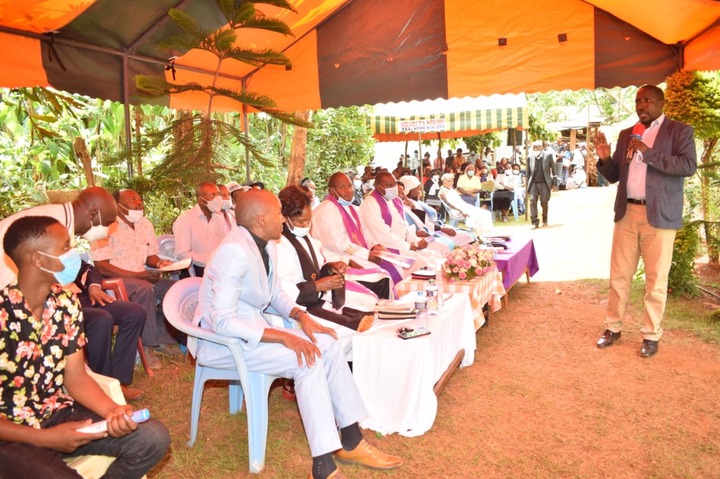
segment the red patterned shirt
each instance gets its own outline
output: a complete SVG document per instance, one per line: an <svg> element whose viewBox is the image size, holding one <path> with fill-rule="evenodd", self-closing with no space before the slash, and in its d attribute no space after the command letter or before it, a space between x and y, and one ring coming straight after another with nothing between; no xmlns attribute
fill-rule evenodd
<svg viewBox="0 0 720 479"><path fill-rule="evenodd" d="M64 371L67 357L83 347L86 341L80 304L73 293L55 285L46 300L41 318L35 317L17 285L12 285L0 291L0 416L16 423L39 428L42 421L50 417L54 411L73 405L73 399L63 391Z"/></svg>

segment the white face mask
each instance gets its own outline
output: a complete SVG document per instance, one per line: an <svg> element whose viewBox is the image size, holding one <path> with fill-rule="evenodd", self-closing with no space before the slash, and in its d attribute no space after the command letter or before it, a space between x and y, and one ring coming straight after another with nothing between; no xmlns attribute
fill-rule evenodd
<svg viewBox="0 0 720 479"><path fill-rule="evenodd" d="M518 170L513 170L512 173L514 175L519 175L520 173L520 171Z"/></svg>
<svg viewBox="0 0 720 479"><path fill-rule="evenodd" d="M221 212L222 210L223 199L219 196L213 197L213 199L209 201L203 198L202 199L205 203L206 207L211 211L209 212L216 214Z"/></svg>
<svg viewBox="0 0 720 479"><path fill-rule="evenodd" d="M467 171L468 178L469 177L473 177L475 172L473 171L475 170L471 170Z"/></svg>
<svg viewBox="0 0 720 479"><path fill-rule="evenodd" d="M432 182L434 183L438 183L439 181L439 177L437 176L433 176L432 178Z"/></svg>
<svg viewBox="0 0 720 479"><path fill-rule="evenodd" d="M93 242L100 239L107 238L109 230L109 226L102 226L101 214L98 209L98 217L100 223L97 225L92 225L92 219L91 222L91 228L85 233L81 236L89 242Z"/></svg>
<svg viewBox="0 0 720 479"><path fill-rule="evenodd" d="M391 201L398 197L398 190L397 186L395 186L390 188L386 188L385 191L384 198L387 200Z"/></svg>
<svg viewBox="0 0 720 479"><path fill-rule="evenodd" d="M228 200L223 199L222 206L222 211L226 211L232 208L232 200L230 199L226 199Z"/></svg>
<svg viewBox="0 0 720 479"><path fill-rule="evenodd" d="M292 222L289 218L286 218L286 220L291 227L293 227L289 230L297 237L304 237L308 235L310 230L310 227L304 227L304 228L296 226Z"/></svg>
<svg viewBox="0 0 720 479"><path fill-rule="evenodd" d="M120 205L122 208L126 210L125 216L128 222L132 223L136 223L137 222L142 218L144 217L144 210L131 210L121 205Z"/></svg>

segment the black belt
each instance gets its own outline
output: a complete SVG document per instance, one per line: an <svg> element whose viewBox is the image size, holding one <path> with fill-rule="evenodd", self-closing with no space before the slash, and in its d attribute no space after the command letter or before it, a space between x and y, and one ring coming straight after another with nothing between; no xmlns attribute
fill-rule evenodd
<svg viewBox="0 0 720 479"><path fill-rule="evenodd" d="M629 198L627 200L628 203L637 205L641 205L645 206L646 204L646 200L642 200Z"/></svg>

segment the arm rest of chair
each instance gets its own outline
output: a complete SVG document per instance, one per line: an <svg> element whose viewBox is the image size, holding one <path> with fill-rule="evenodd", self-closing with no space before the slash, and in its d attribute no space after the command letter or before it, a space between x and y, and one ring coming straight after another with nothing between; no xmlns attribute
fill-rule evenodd
<svg viewBox="0 0 720 479"><path fill-rule="evenodd" d="M104 290L108 290L112 291L115 295L116 299L124 301L128 301L129 297L124 282L121 278L112 278L108 279L104 279L100 287Z"/></svg>
<svg viewBox="0 0 720 479"><path fill-rule="evenodd" d="M184 333L197 338L200 339L228 346L240 345L243 344L243 340L239 338L222 335L208 329L186 323L184 323L179 329Z"/></svg>

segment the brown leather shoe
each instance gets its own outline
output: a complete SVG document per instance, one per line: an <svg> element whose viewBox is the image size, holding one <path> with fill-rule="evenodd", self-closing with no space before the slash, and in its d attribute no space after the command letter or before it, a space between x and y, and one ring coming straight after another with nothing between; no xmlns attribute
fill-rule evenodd
<svg viewBox="0 0 720 479"><path fill-rule="evenodd" d="M347 451L343 449L337 451L333 454L337 460L344 463L362 465L369 468L383 470L397 468L403 463L399 457L384 453L364 439L351 451Z"/></svg>
<svg viewBox="0 0 720 479"><path fill-rule="evenodd" d="M124 397L127 402L130 402L138 399L143 396L144 392L142 390L121 384L121 389Z"/></svg>

